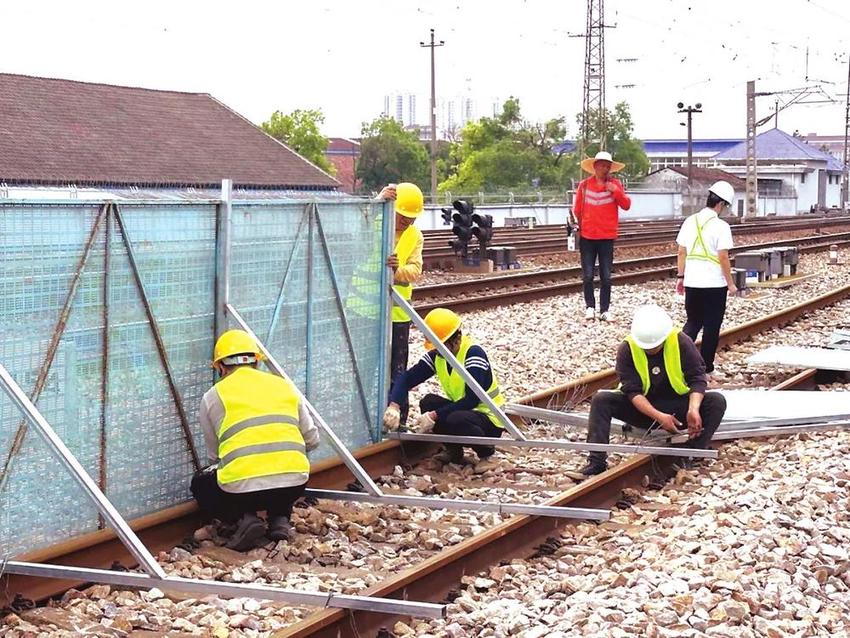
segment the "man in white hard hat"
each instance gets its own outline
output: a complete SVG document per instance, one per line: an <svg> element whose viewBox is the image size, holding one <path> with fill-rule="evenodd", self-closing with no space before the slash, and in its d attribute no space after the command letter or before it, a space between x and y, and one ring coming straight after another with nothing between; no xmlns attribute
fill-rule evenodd
<svg viewBox="0 0 850 638"><path fill-rule="evenodd" d="M610 153L601 150L592 158L585 158L581 163L581 168L592 175L579 183L576 192L573 213L579 225L580 253L586 310L584 319L591 320L597 316L593 282L595 267L598 261L600 285L599 318L604 321L611 320L610 310L611 280L614 255L614 242L618 236L619 209L628 210L632 202L626 194L623 184L611 175L625 167L623 163L614 161Z"/></svg>
<svg viewBox="0 0 850 638"><path fill-rule="evenodd" d="M728 250L734 246L729 224L719 218L720 214L729 210L735 199L733 187L727 181L717 181L709 189L705 208L684 220L677 237L678 251L678 266L677 293L684 294L687 319L682 331L695 341L702 329L701 353L708 373L714 372L714 362L722 322L724 317L728 294L734 295L737 291L732 274Z"/></svg>
<svg viewBox="0 0 850 638"><path fill-rule="evenodd" d="M630 333L619 347L615 366L620 385L617 390L601 390L593 397L589 418L587 442L608 444L612 418L617 418L635 427L649 429L660 428L674 435L686 434L688 438L685 447L706 448L725 414L726 401L722 394L707 391L707 382L702 359L692 340L673 326L671 317L659 306L652 304L639 307L634 315ZM580 472L587 477L607 470L606 452L590 452L586 467Z"/></svg>

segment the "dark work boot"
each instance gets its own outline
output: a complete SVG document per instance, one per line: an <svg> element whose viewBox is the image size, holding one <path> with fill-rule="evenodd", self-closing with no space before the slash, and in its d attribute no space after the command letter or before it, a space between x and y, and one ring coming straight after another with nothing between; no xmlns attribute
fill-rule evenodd
<svg viewBox="0 0 850 638"><path fill-rule="evenodd" d="M580 470L580 474L588 477L600 474L604 472L608 469L606 457L604 456L599 456L592 454L589 455L587 464Z"/></svg>
<svg viewBox="0 0 850 638"><path fill-rule="evenodd" d="M236 530L225 546L230 549L241 552L247 551L256 547L257 542L262 539L265 533L265 526L262 520L254 513L246 513L240 519Z"/></svg>
<svg viewBox="0 0 850 638"><path fill-rule="evenodd" d="M293 530L289 520L284 516L277 516L275 517L270 517L268 523L268 531L267 535L269 539L276 542L279 541L290 540L293 532Z"/></svg>

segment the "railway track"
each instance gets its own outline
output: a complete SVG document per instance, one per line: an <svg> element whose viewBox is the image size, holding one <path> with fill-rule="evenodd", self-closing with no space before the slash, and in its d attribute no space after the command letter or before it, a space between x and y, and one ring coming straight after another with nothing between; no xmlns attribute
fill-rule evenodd
<svg viewBox="0 0 850 638"><path fill-rule="evenodd" d="M527 555L565 522L530 516L516 516L431 557L423 563L392 576L364 592L369 595L434 600L443 596L463 575L512 557ZM605 507L616 501L623 487L636 484L646 475L650 460L647 456L634 456L620 463L604 474L553 496L545 504ZM78 538L21 559L77 565L108 567L116 562L131 566L132 561L110 532L104 531ZM383 626L392 626L392 620L385 616L362 612L344 612L337 610L321 610L303 621L275 634L277 638L300 636L341 636L372 635ZM192 505L184 505L132 523L153 552L177 546L198 524ZM745 340L755 334L792 322L806 313L850 297L850 285L725 331L721 334L721 345L725 346ZM611 386L615 380L613 370L604 370L523 398L518 402L530 405L545 406L590 395L598 388ZM411 462L428 451L424 446L406 444L403 453L398 442L384 442L360 450L355 454L373 476L390 474L396 465ZM35 600L62 593L76 583L7 576L0 585L0 606L9 603L8 598L16 593ZM341 487L351 480L351 475L339 462L329 461L316 465L310 484L316 487ZM784 388L801 388L812 382L815 371L806 371L780 385Z"/></svg>
<svg viewBox="0 0 850 638"><path fill-rule="evenodd" d="M532 256L565 252L565 225L546 225L531 229L497 228L494 236L493 245L509 245L515 248L518 256ZM674 241L682 220L623 222L617 243L619 247L641 247ZM850 224L850 216L797 219L753 221L731 224L733 235L833 228ZM453 266L456 257L448 242L454 238L451 231L425 231L425 241L423 259L426 268L431 269Z"/></svg>
<svg viewBox="0 0 850 638"><path fill-rule="evenodd" d="M479 278L417 287L415 295L415 308L422 316L435 307L447 307L457 311L467 312L502 305L531 301L553 296L581 292L581 267L575 266ZM667 277L675 273L677 255L663 255L615 262L615 272L612 278L613 285L635 284ZM767 242L737 246L729 252L733 255L737 253L781 244L798 246L802 252L827 251L831 245L845 246L850 243L850 231L825 235L816 235L779 242Z"/></svg>

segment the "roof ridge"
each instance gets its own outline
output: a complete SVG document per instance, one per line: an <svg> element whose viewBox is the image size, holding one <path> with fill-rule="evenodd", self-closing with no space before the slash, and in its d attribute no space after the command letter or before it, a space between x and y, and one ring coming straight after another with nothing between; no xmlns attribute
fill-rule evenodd
<svg viewBox="0 0 850 638"><path fill-rule="evenodd" d="M115 89L120 89L176 94L181 95L204 96L213 97L208 92L181 91L170 89L160 89L137 86L114 84L103 82L95 82L55 77L0 72L0 77L24 78L52 82L78 84L90 86L100 86Z"/></svg>

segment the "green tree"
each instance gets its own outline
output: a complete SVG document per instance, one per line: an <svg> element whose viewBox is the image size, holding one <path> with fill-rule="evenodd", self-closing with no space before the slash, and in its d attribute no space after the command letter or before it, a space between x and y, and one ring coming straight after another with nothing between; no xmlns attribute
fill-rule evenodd
<svg viewBox="0 0 850 638"><path fill-rule="evenodd" d="M406 130L394 119L387 117L380 117L371 122L363 124L360 154L356 173L366 191L376 191L389 183L396 183L404 181L415 183L425 192L429 190L430 176L430 166L428 153L415 132Z"/></svg>
<svg viewBox="0 0 850 638"><path fill-rule="evenodd" d="M650 167L650 163L639 140L633 137L633 122L628 105L624 102L620 102L615 106L614 111L606 110L605 124L606 136L606 148L616 160L624 163L625 167L619 174L626 178L632 179L646 175ZM597 117L595 112L591 112L588 140L598 140L591 142L585 150L586 156L593 156L599 150L600 128ZM578 128L582 131L582 116L580 113L577 117Z"/></svg>
<svg viewBox="0 0 850 638"><path fill-rule="evenodd" d="M335 168L325 155L329 140L320 132L320 125L324 123L324 115L320 109L298 109L289 114L284 114L279 111L275 111L268 121L262 123L261 128L271 136L287 145L296 152L329 174L335 174Z"/></svg>

